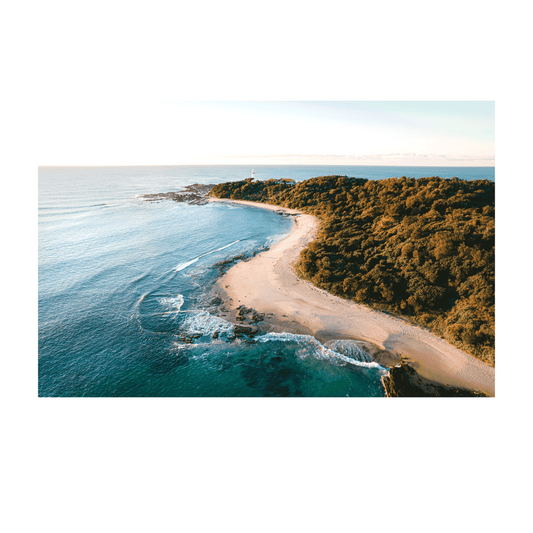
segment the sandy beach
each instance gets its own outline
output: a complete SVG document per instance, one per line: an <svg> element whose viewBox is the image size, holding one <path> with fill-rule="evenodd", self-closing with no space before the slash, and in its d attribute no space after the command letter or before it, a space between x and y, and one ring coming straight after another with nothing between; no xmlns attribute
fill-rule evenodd
<svg viewBox="0 0 533 533"><path fill-rule="evenodd" d="M315 238L320 223L317 218L299 211L261 203L210 198L210 201L228 202L286 213L295 216L295 224L291 233L271 248L248 261L242 261L233 266L218 282L219 290L227 305L233 312L241 305L252 308L260 313L271 314L268 325L271 330L313 335L322 342L331 339L353 339L367 341L386 351L404 356L421 376L445 385L479 391L490 396L495 395L495 369L476 358L454 347L428 330L409 324L403 320L332 295L299 278L291 267L297 260L302 249Z"/></svg>

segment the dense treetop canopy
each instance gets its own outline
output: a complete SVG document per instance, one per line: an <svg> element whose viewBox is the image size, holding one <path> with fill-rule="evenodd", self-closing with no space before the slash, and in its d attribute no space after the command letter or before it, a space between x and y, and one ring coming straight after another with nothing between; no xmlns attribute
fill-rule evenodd
<svg viewBox="0 0 533 533"><path fill-rule="evenodd" d="M494 365L494 325L495 183L487 180L468 181L435 177L417 179L404 177L381 180L370 180L340 176L324 176L296 183L291 180L254 181L250 179L216 185L210 192L215 197L256 201L298 209L318 217L321 222L317 239L304 249L295 268L301 277L338 296L394 313L428 327L458 347Z"/></svg>

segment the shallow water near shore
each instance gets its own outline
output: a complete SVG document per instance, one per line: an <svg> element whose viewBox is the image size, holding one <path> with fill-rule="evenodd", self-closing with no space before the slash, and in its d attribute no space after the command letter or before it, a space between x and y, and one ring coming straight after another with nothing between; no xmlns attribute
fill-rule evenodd
<svg viewBox="0 0 533 533"><path fill-rule="evenodd" d="M310 336L261 334L253 339L233 338L232 324L217 316L217 306L213 304L213 288L220 273L215 264L243 254L248 255L276 243L291 231L292 220L265 210L221 204L193 205L165 200L152 203L140 197L145 194L164 193L195 183L212 184L250 177L251 167L75 167L39 168L39 396L385 396L381 381L383 369L362 355L337 352L334 344L327 348ZM256 179L287 178L298 180L329 174L374 178L418 174L422 170L388 167L278 167L256 168ZM469 169L472 179L494 179L494 169ZM428 169L423 175L468 178L456 168L448 174Z"/></svg>

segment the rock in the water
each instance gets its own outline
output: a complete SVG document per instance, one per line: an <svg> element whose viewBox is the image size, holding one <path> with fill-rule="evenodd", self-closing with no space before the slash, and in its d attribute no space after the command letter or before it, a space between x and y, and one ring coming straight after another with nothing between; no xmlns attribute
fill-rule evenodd
<svg viewBox="0 0 533 533"><path fill-rule="evenodd" d="M174 191L166 193L147 194L140 197L148 201L159 201L167 199L179 202L186 202L191 204L202 205L207 203L207 196L213 185L199 184L193 184L185 187L180 191Z"/></svg>
<svg viewBox="0 0 533 533"><path fill-rule="evenodd" d="M250 337L257 335L258 331L258 329L254 327L237 325L234 328L234 336L237 337L241 337L244 335Z"/></svg>

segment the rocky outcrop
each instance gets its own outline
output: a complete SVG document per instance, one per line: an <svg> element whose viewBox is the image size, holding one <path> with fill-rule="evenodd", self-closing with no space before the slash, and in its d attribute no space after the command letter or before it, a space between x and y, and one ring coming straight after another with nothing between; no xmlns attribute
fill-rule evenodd
<svg viewBox="0 0 533 533"><path fill-rule="evenodd" d="M151 202L155 202L165 200L170 200L178 202L186 202L195 205L203 205L207 203L207 196L213 185L193 184L185 187L182 191L164 193L148 194L140 197Z"/></svg>
<svg viewBox="0 0 533 533"><path fill-rule="evenodd" d="M387 397L469 397L486 396L478 391L474 391L446 386L424 378L418 374L414 368L402 361L400 364L390 369L388 375L382 378L382 382L386 391Z"/></svg>
<svg viewBox="0 0 533 533"><path fill-rule="evenodd" d="M249 326L234 325L234 332L233 337L236 338L241 338L245 337L252 338L258 334L259 332L258 328Z"/></svg>
<svg viewBox="0 0 533 533"><path fill-rule="evenodd" d="M237 314L236 320L243 321L247 320L251 324L256 324L256 323L264 320L264 314L257 312L253 309L242 305L237 308L238 313Z"/></svg>

